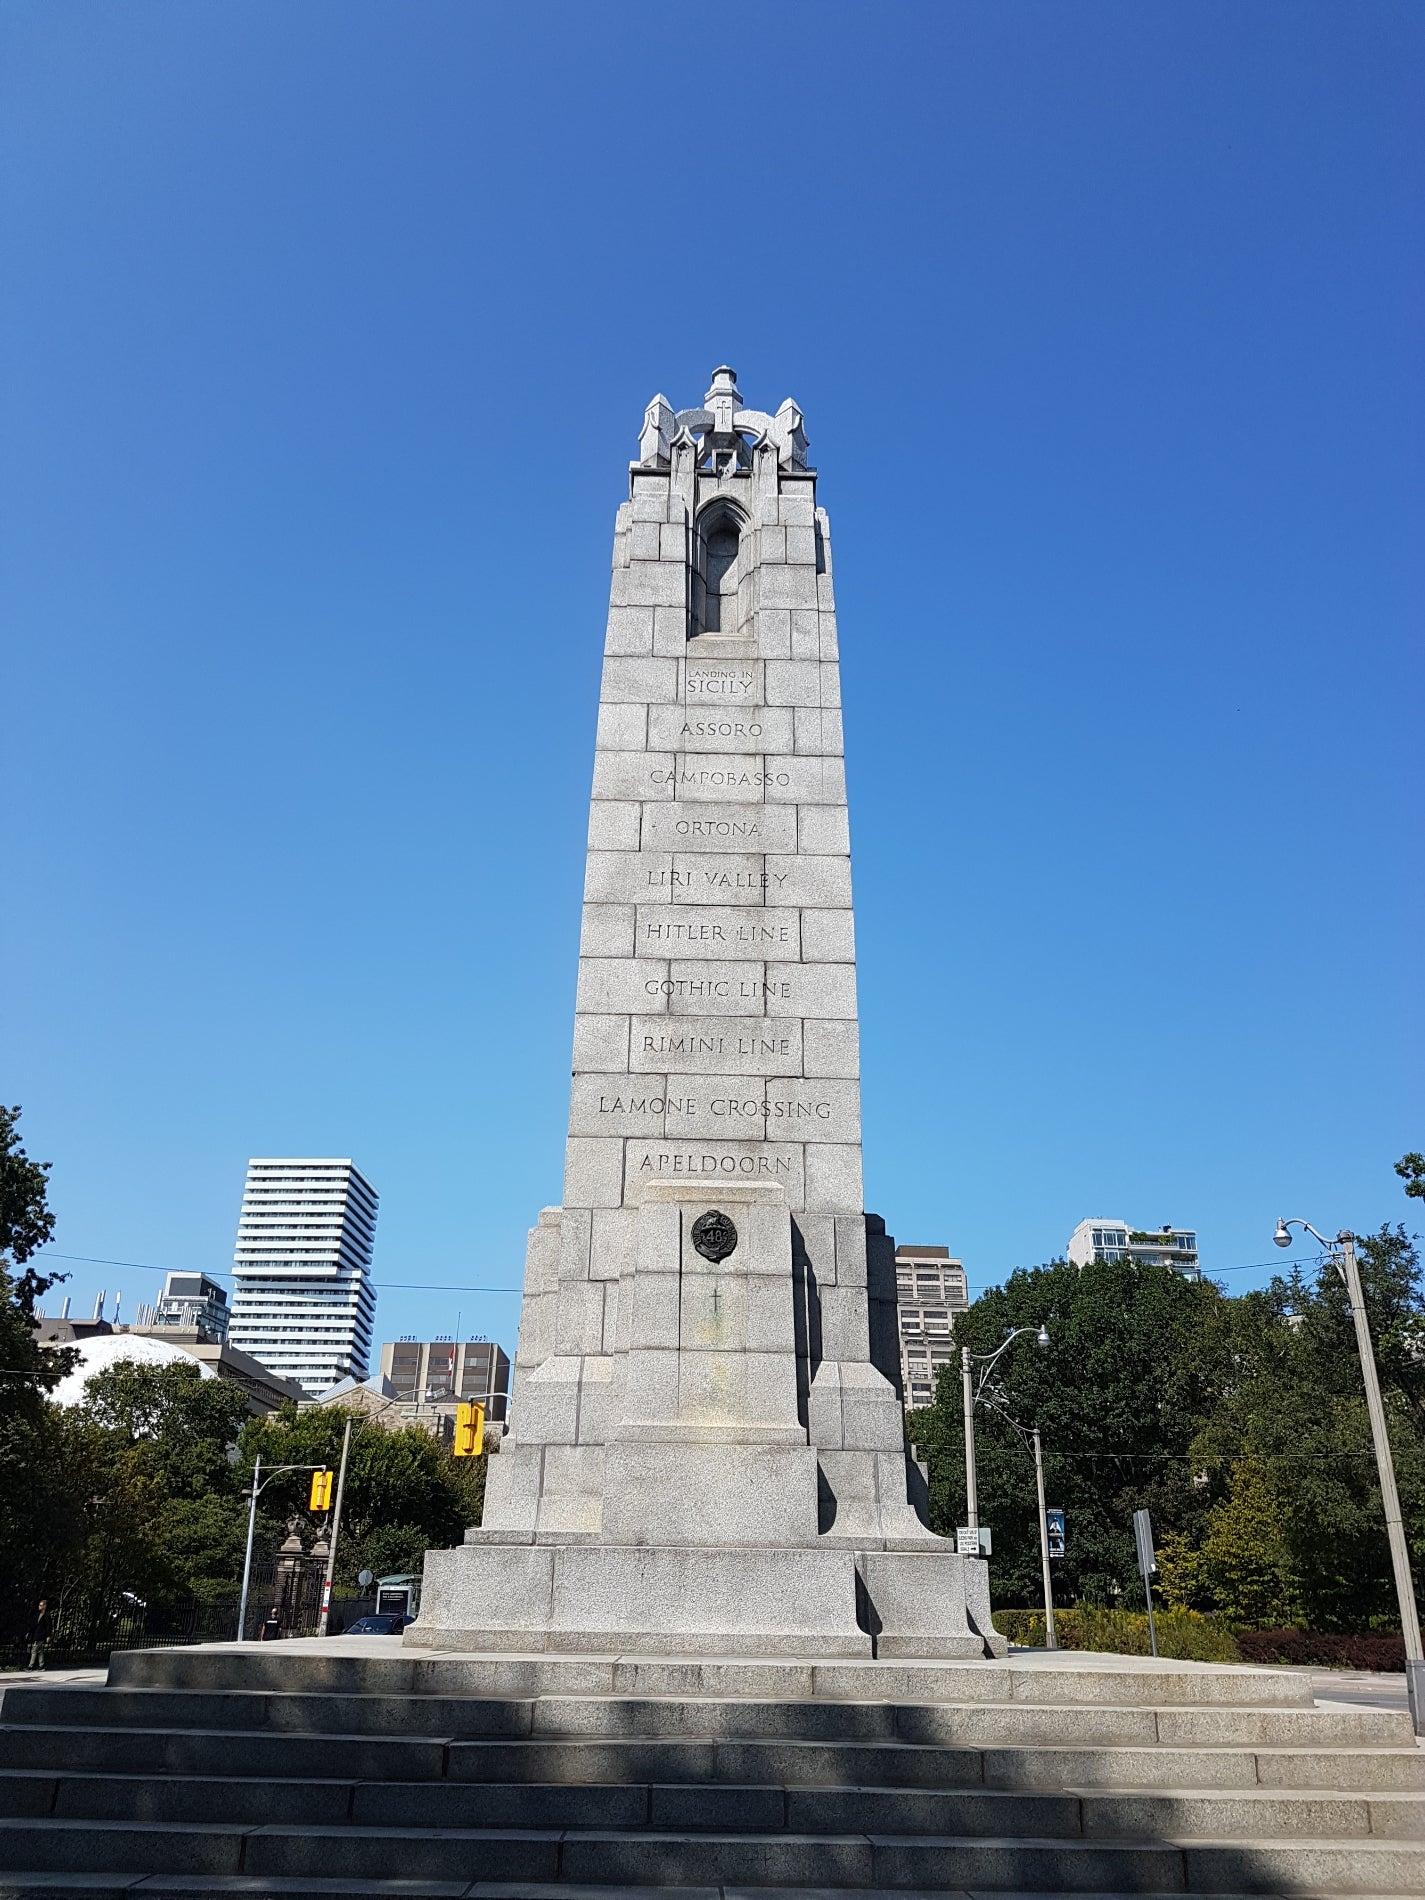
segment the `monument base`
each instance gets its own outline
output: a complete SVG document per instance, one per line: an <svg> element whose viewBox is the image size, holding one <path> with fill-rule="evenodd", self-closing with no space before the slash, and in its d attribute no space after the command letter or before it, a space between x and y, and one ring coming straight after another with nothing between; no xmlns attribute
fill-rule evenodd
<svg viewBox="0 0 1425 1900"><path fill-rule="evenodd" d="M626 1546L604 1543L491 1542L427 1552L419 1621L405 1632L407 1645L427 1649L588 1654L607 1652L671 1656L977 1659L1004 1652L1004 1641L990 1627L986 1565L946 1550L910 1551L750 1546Z"/></svg>

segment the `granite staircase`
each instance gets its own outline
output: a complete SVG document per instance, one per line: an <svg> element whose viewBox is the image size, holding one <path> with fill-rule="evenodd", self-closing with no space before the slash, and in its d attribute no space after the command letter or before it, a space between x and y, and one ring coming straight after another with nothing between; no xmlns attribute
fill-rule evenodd
<svg viewBox="0 0 1425 1900"><path fill-rule="evenodd" d="M0 1702L0 1898L112 1895L469 1896L509 1900L674 1888L691 1900L805 1893L1419 1895L1425 1892L1425 1758L1403 1713L1314 1705L1306 1679L1277 1672L1078 1658L1015 1657L997 1664L803 1664L422 1655L383 1639L135 1653L114 1658L108 1687L15 1685Z"/></svg>

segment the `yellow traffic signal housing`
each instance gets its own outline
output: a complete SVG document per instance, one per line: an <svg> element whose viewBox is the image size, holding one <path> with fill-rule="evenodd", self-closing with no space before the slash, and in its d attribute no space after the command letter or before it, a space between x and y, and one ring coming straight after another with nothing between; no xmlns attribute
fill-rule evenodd
<svg viewBox="0 0 1425 1900"><path fill-rule="evenodd" d="M453 1449L454 1456L481 1456L484 1448L485 1406L478 1402L462 1402L457 1405Z"/></svg>
<svg viewBox="0 0 1425 1900"><path fill-rule="evenodd" d="M312 1472L309 1508L312 1512L323 1512L330 1509L332 1496L333 1474L328 1468Z"/></svg>

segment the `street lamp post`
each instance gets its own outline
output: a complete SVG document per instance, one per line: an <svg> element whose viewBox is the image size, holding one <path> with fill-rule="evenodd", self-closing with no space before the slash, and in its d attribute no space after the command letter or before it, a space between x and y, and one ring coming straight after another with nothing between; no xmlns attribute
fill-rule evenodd
<svg viewBox="0 0 1425 1900"><path fill-rule="evenodd" d="M1013 1329L993 1353L973 1355L967 1346L962 1348L961 1357L966 1477L966 1522L969 1528L977 1530L979 1526L974 1433L974 1409L983 1394L993 1366L1013 1341L1026 1333L1035 1332L1036 1342L1043 1349L1050 1344L1047 1329L1042 1323L1037 1330L1027 1326ZM972 1369L976 1364L984 1366L977 1383Z"/></svg>
<svg viewBox="0 0 1425 1900"><path fill-rule="evenodd" d="M1016 1434L1034 1463L1045 1624L1045 1648L1056 1651L1058 1647L1054 1610L1041 1437L1038 1425L1029 1432L1009 1413L1002 1388L995 1386L986 1391L985 1402L992 1405Z"/></svg>
<svg viewBox="0 0 1425 1900"><path fill-rule="evenodd" d="M1425 1656L1389 1437L1352 1233L1343 1229L1331 1243L1304 1219L1278 1220L1273 1241L1282 1248L1291 1246L1293 1225L1312 1235L1330 1255L1347 1288L1365 1389L1402 1627L1408 1699L1415 1734L1425 1736Z"/></svg>
<svg viewBox="0 0 1425 1900"><path fill-rule="evenodd" d="M259 1454L255 1459L237 1629L236 1640L243 1641L248 1599L258 1497L267 1484L283 1473L300 1470L307 1471L325 1469L321 1466L291 1465L272 1468L265 1477L261 1477L262 1462Z"/></svg>

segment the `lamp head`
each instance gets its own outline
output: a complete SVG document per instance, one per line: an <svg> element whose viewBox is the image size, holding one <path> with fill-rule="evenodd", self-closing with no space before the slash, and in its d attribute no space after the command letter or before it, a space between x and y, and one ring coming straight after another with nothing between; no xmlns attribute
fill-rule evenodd
<svg viewBox="0 0 1425 1900"><path fill-rule="evenodd" d="M1292 1243L1292 1237L1284 1220L1279 1217L1273 1237L1274 1243L1281 1248L1288 1248Z"/></svg>
<svg viewBox="0 0 1425 1900"><path fill-rule="evenodd" d="M1039 1348L1046 1348L1050 1343L1050 1337L1046 1325L1041 1324L1036 1335L1036 1343Z"/></svg>

